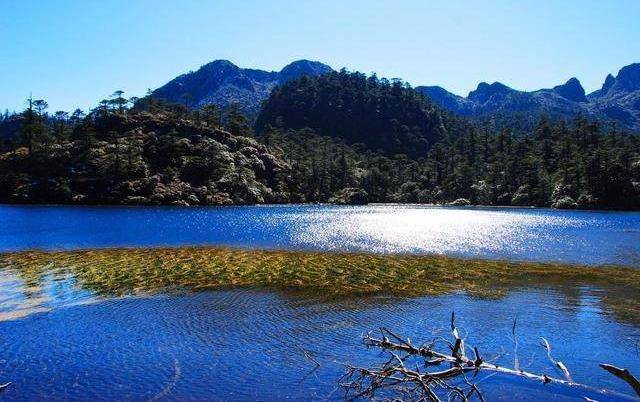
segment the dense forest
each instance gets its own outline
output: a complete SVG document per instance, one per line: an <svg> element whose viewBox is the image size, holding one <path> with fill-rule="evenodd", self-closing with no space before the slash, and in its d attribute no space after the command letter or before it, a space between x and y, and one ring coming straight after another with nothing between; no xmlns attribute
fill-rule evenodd
<svg viewBox="0 0 640 402"><path fill-rule="evenodd" d="M424 156L430 147L441 140L447 135L455 135L464 132L466 126L465 122L442 110L408 85L397 79L393 80L379 79L374 75L369 77L357 72L351 73L344 70L313 77L305 76L276 88L264 104L257 118L256 126L261 133L268 127L293 129L312 128L317 134L340 138L352 143L359 142L366 144L370 149L379 150L388 154L404 154L410 157Z"/></svg>
<svg viewBox="0 0 640 402"><path fill-rule="evenodd" d="M128 109L129 102L118 91L111 100L105 102L85 116L78 110L70 116L58 111L52 116L46 115L46 101L31 101L21 117L20 137L4 141L5 152L0 155L0 202L24 203L157 204L191 205L210 204L238 204L288 201L278 193L279 185L288 174L288 164L272 154L256 140L243 135L248 128L246 118L233 107L223 113L213 106L188 113L182 105L163 105L153 99L133 100L136 106ZM221 122L224 117L227 130L222 129Z"/></svg>
<svg viewBox="0 0 640 402"><path fill-rule="evenodd" d="M343 71L316 77L303 77L278 87L264 103L254 125L235 104L222 110L211 104L194 110L179 104L170 104L151 97L126 99L120 90L86 115L81 111L48 113L45 100L29 100L23 113L2 115L0 129L13 130L14 134L5 136L0 151L0 203L153 204L198 205L313 202L357 203L376 202L542 206L561 208L599 208L640 209L640 137L620 131L610 123L588 121L578 116L570 121L540 119L530 133L513 133L507 128L474 125L439 108L404 83Z"/></svg>

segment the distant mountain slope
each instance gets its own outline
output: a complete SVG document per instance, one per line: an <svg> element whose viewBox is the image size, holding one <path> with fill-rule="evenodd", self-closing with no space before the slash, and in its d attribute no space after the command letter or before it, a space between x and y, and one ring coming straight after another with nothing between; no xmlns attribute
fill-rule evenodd
<svg viewBox="0 0 640 402"><path fill-rule="evenodd" d="M617 121L621 127L640 132L640 64L632 64L621 69L616 77L608 74L601 89L587 95L577 78L571 78L565 83L549 89L542 89L530 92L518 91L498 82L491 84L483 82L465 98L451 93L439 86L420 86L416 89L444 108L458 114L479 119L491 119L500 123L512 123L526 129L529 123L537 120L540 116L545 115L551 118L572 118L579 114L589 118Z"/></svg>
<svg viewBox="0 0 640 402"><path fill-rule="evenodd" d="M588 95L589 104L592 109L619 123L624 127L628 127L640 132L640 63L635 63L622 68L616 77L608 75L601 89Z"/></svg>
<svg viewBox="0 0 640 402"><path fill-rule="evenodd" d="M304 60L296 61L286 66L279 72L270 72L254 69L247 69L241 68L226 60L217 60L203 66L197 71L184 74L172 80L163 86L153 91L152 96L172 102L187 104L191 107L199 107L209 104L225 107L232 103L238 103L243 111L251 115L256 115L262 101L267 98L274 87L304 75L313 76L322 74L332 71L331 67L319 62Z"/></svg>

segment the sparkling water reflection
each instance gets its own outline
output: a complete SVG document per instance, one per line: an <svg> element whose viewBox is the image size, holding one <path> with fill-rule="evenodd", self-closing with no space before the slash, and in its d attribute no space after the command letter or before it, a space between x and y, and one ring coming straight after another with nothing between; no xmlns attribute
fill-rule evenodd
<svg viewBox="0 0 640 402"><path fill-rule="evenodd" d="M396 253L434 253L470 257L534 261L550 261L591 264L618 264L640 266L640 213L631 212L560 211L544 209L482 208L452 208L405 205L380 205L353 207L296 205L280 206L189 208L154 207L116 207L0 206L0 252L33 248L52 249L188 245L224 245L241 247Z"/></svg>

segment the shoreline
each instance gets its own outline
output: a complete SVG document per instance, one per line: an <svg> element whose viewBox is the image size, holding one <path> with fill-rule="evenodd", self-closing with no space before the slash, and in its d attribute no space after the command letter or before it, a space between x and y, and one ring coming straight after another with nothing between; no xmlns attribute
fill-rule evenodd
<svg viewBox="0 0 640 402"><path fill-rule="evenodd" d="M277 207L288 206L292 207L299 206L323 206L346 207L385 206L443 208L460 209L503 209L526 210L546 210L564 212L569 212L573 211L582 212L606 212L629 213L639 213L640 209L618 209L600 208L596 209L578 208L562 209L564 208L554 208L550 206L534 206L500 205L480 204L460 205L425 203L375 202L364 204L313 203L267 203L245 204L226 204L192 205L156 204L129 204L107 203L102 204L98 203L93 204L73 203L40 203L36 202L22 203L4 203L0 202L0 207L75 207L84 208L89 207L112 208L129 208L133 209L142 208L171 208L182 209L240 207Z"/></svg>

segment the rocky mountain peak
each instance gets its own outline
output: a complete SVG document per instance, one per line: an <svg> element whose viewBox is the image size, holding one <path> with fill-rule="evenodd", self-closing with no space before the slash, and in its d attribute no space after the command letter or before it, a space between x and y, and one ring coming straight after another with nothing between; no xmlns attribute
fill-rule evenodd
<svg viewBox="0 0 640 402"><path fill-rule="evenodd" d="M254 115L258 110L262 101L268 97L271 91L275 86L297 78L303 75L313 76L333 71L330 67L319 62L306 60L298 60L284 67L280 72L267 71L239 67L227 60L216 60L204 65L199 70L183 74L154 91L153 96L169 102L181 103L186 93L192 98L191 107L197 108L211 103L224 108L233 103L239 104L242 110L250 115Z"/></svg>
<svg viewBox="0 0 640 402"><path fill-rule="evenodd" d="M333 71L332 68L327 65L320 62L307 60L304 59L295 61L289 64L282 69L279 74L279 82L282 83L290 81L304 75L314 76L324 74Z"/></svg>
<svg viewBox="0 0 640 402"><path fill-rule="evenodd" d="M620 70L615 80L614 86L616 90L633 91L640 89L640 63L635 63L624 67Z"/></svg>
<svg viewBox="0 0 640 402"><path fill-rule="evenodd" d="M475 101L484 102L488 100L493 96L499 94L505 94L515 90L499 82L495 82L491 84L484 82L478 83L477 90L469 92L468 99Z"/></svg>
<svg viewBox="0 0 640 402"><path fill-rule="evenodd" d="M614 85L615 81L615 79L612 74L608 74L607 77L606 77L601 89L601 94L603 94L607 93L610 88Z"/></svg>
<svg viewBox="0 0 640 402"><path fill-rule="evenodd" d="M556 86L553 89L554 92L566 99L577 102L587 102L587 100L584 89L578 79L574 77L572 77L564 84Z"/></svg>
<svg viewBox="0 0 640 402"><path fill-rule="evenodd" d="M234 72L240 69L240 68L231 62L223 59L218 59L220 60L215 60L202 66L200 70L210 73L215 73Z"/></svg>

